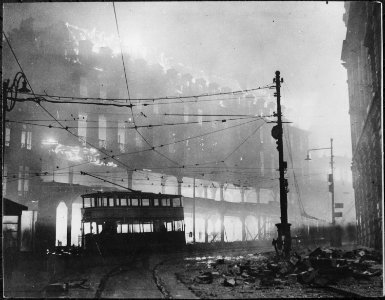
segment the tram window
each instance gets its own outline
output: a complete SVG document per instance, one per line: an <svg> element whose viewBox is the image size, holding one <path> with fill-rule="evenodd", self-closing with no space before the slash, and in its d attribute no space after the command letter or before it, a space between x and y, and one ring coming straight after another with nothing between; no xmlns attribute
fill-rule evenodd
<svg viewBox="0 0 385 300"><path fill-rule="evenodd" d="M91 199L89 198L84 198L84 208L91 207Z"/></svg>
<svg viewBox="0 0 385 300"><path fill-rule="evenodd" d="M108 202L110 207L114 206L114 198L108 198Z"/></svg>
<svg viewBox="0 0 385 300"><path fill-rule="evenodd" d="M170 199L162 199L162 206L170 206Z"/></svg>
<svg viewBox="0 0 385 300"><path fill-rule="evenodd" d="M103 201L103 206L106 207L108 206L108 198L105 198L104 196Z"/></svg>
<svg viewBox="0 0 385 300"><path fill-rule="evenodd" d="M102 224L98 224L98 232L101 233L103 229L103 225Z"/></svg>
<svg viewBox="0 0 385 300"><path fill-rule="evenodd" d="M174 207L178 207L182 205L181 204L180 198L174 198L173 201L173 205Z"/></svg>
<svg viewBox="0 0 385 300"><path fill-rule="evenodd" d="M96 229L97 225L96 222L92 222L92 227L91 227L93 235L94 234L98 233L97 232L97 227Z"/></svg>
<svg viewBox="0 0 385 300"><path fill-rule="evenodd" d="M98 197L97 200L97 205L98 207L102 207L102 198Z"/></svg>
<svg viewBox="0 0 385 300"><path fill-rule="evenodd" d="M139 203L138 199L131 199L131 206L138 206L138 201Z"/></svg>
<svg viewBox="0 0 385 300"><path fill-rule="evenodd" d="M159 206L159 199L154 199L154 206Z"/></svg>
<svg viewBox="0 0 385 300"><path fill-rule="evenodd" d="M151 225L153 224L143 224L143 232L152 232L151 228L152 226Z"/></svg>
<svg viewBox="0 0 385 300"><path fill-rule="evenodd" d="M174 221L174 225L175 231L182 231L182 222L180 221Z"/></svg>
<svg viewBox="0 0 385 300"><path fill-rule="evenodd" d="M90 224L89 222L85 222L84 224L83 222L83 226L84 234L89 234L90 232Z"/></svg>
<svg viewBox="0 0 385 300"><path fill-rule="evenodd" d="M172 231L172 222L166 222L167 226L166 225L167 231Z"/></svg>
<svg viewBox="0 0 385 300"><path fill-rule="evenodd" d="M126 198L122 198L121 201L121 206L127 206L127 199Z"/></svg>
<svg viewBox="0 0 385 300"><path fill-rule="evenodd" d="M135 233L140 233L140 224L132 224L132 232Z"/></svg>
<svg viewBox="0 0 385 300"><path fill-rule="evenodd" d="M117 233L122 233L122 224L117 224Z"/></svg>
<svg viewBox="0 0 385 300"><path fill-rule="evenodd" d="M128 224L122 224L122 230L121 228L122 231L120 232L124 233L128 233Z"/></svg>
<svg viewBox="0 0 385 300"><path fill-rule="evenodd" d="M142 199L142 206L149 206L150 204L149 199Z"/></svg>

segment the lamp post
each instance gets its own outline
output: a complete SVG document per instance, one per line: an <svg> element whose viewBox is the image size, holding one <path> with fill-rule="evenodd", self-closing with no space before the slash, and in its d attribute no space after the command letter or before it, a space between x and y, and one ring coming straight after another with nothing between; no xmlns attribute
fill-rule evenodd
<svg viewBox="0 0 385 300"><path fill-rule="evenodd" d="M330 150L330 157L331 173L328 178L328 182L330 182L329 188L329 192L331 192L332 204L332 217L331 219L332 229L334 232L335 222L335 209L334 188L334 162L333 157L334 159L333 150L333 138L331 138L330 141L331 145L330 147L322 148L318 148L308 149L307 152L307 156L305 160L309 161L311 160L310 155L310 151L325 150L331 149ZM334 233L333 231L333 238L331 242L332 246L336 245L335 244Z"/></svg>
<svg viewBox="0 0 385 300"><path fill-rule="evenodd" d="M4 158L5 150L6 128L6 113L11 111L15 106L18 94L19 93L27 93L31 91L27 87L28 82L26 77L24 73L18 71L14 78L11 86L9 86L10 80L8 79L3 82L3 88L2 93L3 97L2 106L2 126L3 132L2 147L3 171L4 169ZM8 107L8 100L10 100L10 104ZM22 86L19 88L21 82Z"/></svg>

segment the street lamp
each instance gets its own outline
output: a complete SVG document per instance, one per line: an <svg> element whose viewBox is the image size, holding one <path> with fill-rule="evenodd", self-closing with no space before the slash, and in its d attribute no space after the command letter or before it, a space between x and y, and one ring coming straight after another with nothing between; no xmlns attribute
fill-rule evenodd
<svg viewBox="0 0 385 300"><path fill-rule="evenodd" d="M331 149L330 159L331 171L331 175L330 173L327 181L331 183L329 186L329 191L331 192L332 200L332 224L332 228L334 231L335 221L335 208L334 189L334 162L333 157L334 159L333 152L333 138L330 139L331 146L326 148L318 148L308 149L307 151L307 155L305 159L306 160L308 161L312 160L310 156L310 151L325 150ZM333 235L332 246L334 246L334 233Z"/></svg>

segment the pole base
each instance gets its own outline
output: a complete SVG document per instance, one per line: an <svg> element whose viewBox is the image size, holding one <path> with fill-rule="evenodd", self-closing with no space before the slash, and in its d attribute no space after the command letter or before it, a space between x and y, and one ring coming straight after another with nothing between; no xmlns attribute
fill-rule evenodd
<svg viewBox="0 0 385 300"><path fill-rule="evenodd" d="M286 224L278 223L279 224L275 224L277 228L278 232L277 247L278 250L282 251L285 256L289 256L291 249L291 237L290 228L291 224L287 223Z"/></svg>

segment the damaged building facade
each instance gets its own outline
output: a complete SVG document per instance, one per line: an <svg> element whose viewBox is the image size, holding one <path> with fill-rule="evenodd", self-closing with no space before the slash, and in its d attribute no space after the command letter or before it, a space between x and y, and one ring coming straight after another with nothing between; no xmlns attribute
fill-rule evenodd
<svg viewBox="0 0 385 300"><path fill-rule="evenodd" d="M373 2L346 2L344 19L347 29L346 38L343 43L341 58L344 66L347 70L349 97L349 110L351 125L352 151L353 156L352 167L356 206L358 242L363 245L380 249L382 245L383 234L382 223L383 200L382 195L382 152L381 99L381 81L382 73L381 64L382 60L381 47L381 4Z"/></svg>
<svg viewBox="0 0 385 300"><path fill-rule="evenodd" d="M248 93L219 95L232 91L225 87L174 69L165 69L159 64L149 64L143 59L126 58L131 102L119 99L128 99L120 57L106 47L96 48L90 40L78 38L76 30L61 22L46 28L34 29L33 19L27 19L9 35L35 93L55 103L44 101L40 103L51 115L34 102L16 103L15 108L7 114L5 161L2 195L38 211L36 235L41 249L59 245L79 244L81 194L115 189L104 180L141 191L157 193L180 194L186 197L186 240L191 240L192 224L192 198L216 200L214 204L232 202L227 211L235 211L234 216L225 216L226 212L207 215L208 210L197 208L196 241L217 241L236 240L254 239L260 237L269 238L276 232L275 223L279 222L278 156L275 141L271 136L272 123L265 122L275 113L275 99L268 89ZM309 185L308 168L304 159L308 146L308 132L287 124L285 134L292 143L285 143L285 151L298 163L295 167L300 186ZM293 188L288 195L290 221L294 228L303 225L305 213L298 205L298 193L294 188L294 182L288 181ZM4 51L4 78L10 78L19 71L8 49ZM244 213L251 206L244 206L244 202L260 204L250 216ZM174 95L182 97L160 101L153 99L162 95ZM114 99L116 104L127 104L127 107L104 106L112 101L103 99ZM201 95L206 93L218 95L196 99L193 95ZM85 176L81 172L99 176L101 180ZM288 170L295 168L288 155ZM132 116L128 104L132 105ZM241 117L227 117L235 114Z"/></svg>

